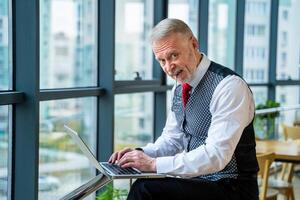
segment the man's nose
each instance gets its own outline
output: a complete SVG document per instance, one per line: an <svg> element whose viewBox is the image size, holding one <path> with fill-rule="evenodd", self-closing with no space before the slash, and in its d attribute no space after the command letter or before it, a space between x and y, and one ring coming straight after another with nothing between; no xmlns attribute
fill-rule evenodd
<svg viewBox="0 0 300 200"><path fill-rule="evenodd" d="M167 61L165 65L165 68L168 73L169 74L173 74L175 67L174 63L169 61Z"/></svg>

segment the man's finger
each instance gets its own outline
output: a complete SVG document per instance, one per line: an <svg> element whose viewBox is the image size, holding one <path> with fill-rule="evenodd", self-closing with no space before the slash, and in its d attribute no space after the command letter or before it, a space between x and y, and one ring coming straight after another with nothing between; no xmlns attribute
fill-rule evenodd
<svg viewBox="0 0 300 200"><path fill-rule="evenodd" d="M110 163L115 163L116 159L116 153L112 154L112 155L110 159Z"/></svg>
<svg viewBox="0 0 300 200"><path fill-rule="evenodd" d="M117 160L120 160L124 154L125 154L130 151L132 150L130 148L126 148L124 149L118 153Z"/></svg>
<svg viewBox="0 0 300 200"><path fill-rule="evenodd" d="M119 160L118 165L122 166L123 165L126 163L130 162L134 162L136 160L131 156L125 155L127 156L124 156Z"/></svg>

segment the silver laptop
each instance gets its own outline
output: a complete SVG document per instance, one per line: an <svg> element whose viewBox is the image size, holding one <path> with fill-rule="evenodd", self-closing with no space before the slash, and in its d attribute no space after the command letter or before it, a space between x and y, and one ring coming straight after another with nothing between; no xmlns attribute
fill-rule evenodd
<svg viewBox="0 0 300 200"><path fill-rule="evenodd" d="M162 178L167 176L164 174L150 173L142 172L134 168L122 168L117 165L108 163L109 162L98 162L97 160L91 151L78 134L78 133L66 125L64 125L64 126L67 131L67 132L76 143L77 143L81 150L84 154L89 160L95 168L96 168L102 173L113 179L121 179L142 178Z"/></svg>

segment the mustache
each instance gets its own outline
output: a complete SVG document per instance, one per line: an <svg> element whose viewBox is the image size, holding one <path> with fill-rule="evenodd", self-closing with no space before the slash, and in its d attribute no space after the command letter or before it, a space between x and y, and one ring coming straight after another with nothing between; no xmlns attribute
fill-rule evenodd
<svg viewBox="0 0 300 200"><path fill-rule="evenodd" d="M183 70L181 69L177 69L179 70L175 70L175 71L170 73L170 74L168 75L173 76L177 77Z"/></svg>

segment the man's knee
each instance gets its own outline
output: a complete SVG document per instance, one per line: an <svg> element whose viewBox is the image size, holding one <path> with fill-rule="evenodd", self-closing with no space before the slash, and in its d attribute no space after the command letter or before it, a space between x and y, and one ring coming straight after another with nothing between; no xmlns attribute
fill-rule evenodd
<svg viewBox="0 0 300 200"><path fill-rule="evenodd" d="M149 196L150 198L149 184L147 179L137 179L133 184L130 189L129 196L128 196L129 198L127 199L148 199Z"/></svg>

